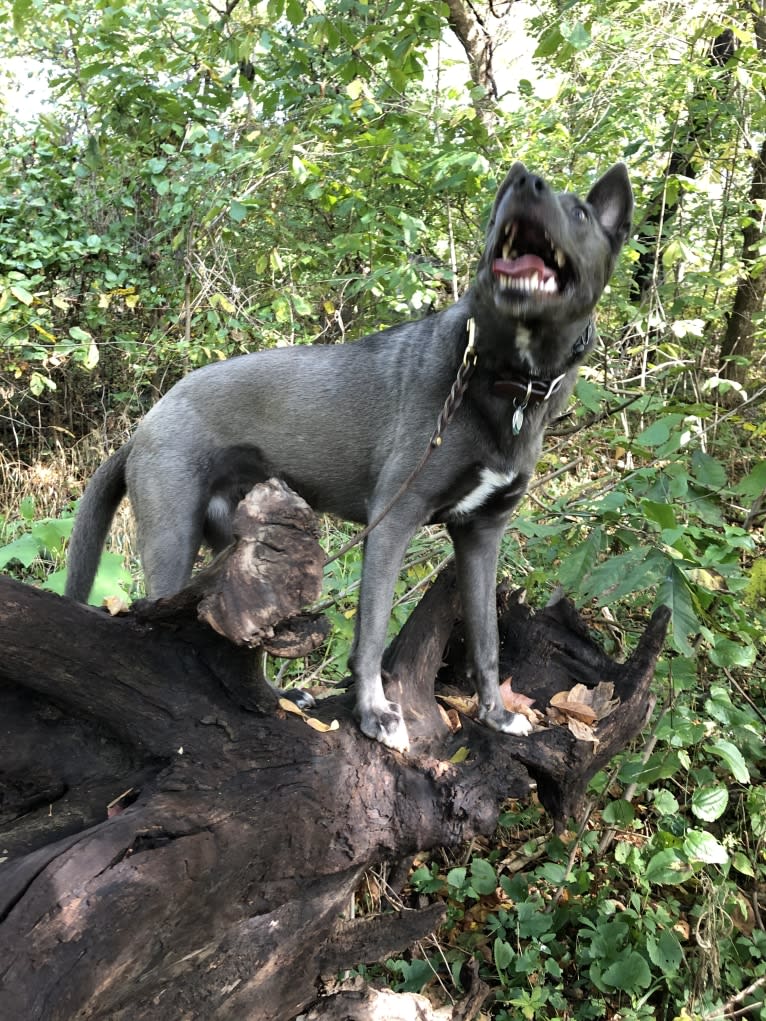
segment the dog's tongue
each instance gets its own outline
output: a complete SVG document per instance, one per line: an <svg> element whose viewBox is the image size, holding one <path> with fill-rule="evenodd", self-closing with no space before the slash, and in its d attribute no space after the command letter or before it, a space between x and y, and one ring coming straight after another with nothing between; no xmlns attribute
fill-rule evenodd
<svg viewBox="0 0 766 1021"><path fill-rule="evenodd" d="M513 278L530 277L536 274L542 283L555 275L555 271L546 265L542 259L532 254L527 254L513 260L499 259L494 260L493 269L496 274L501 274Z"/></svg>

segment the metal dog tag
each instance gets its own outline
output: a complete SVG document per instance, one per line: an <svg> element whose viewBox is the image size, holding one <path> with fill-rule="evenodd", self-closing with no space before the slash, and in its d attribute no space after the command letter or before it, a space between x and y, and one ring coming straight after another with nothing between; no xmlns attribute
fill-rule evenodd
<svg viewBox="0 0 766 1021"><path fill-rule="evenodd" d="M521 431L524 420L524 412L526 405L524 405L516 408L513 413L512 420L512 432L516 437Z"/></svg>

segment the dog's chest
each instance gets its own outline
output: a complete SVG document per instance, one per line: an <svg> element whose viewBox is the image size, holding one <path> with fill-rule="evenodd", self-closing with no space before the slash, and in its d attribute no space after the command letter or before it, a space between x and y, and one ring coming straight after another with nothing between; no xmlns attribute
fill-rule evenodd
<svg viewBox="0 0 766 1021"><path fill-rule="evenodd" d="M458 521L469 517L478 512L499 512L510 511L521 498L526 490L529 479L527 472L510 469L504 471L484 466L474 466L463 475L455 487L454 498L444 510L442 514L443 519Z"/></svg>

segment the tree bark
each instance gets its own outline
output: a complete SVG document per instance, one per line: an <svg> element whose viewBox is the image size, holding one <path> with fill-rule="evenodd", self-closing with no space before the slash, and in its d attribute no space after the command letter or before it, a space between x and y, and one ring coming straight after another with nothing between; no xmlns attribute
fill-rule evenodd
<svg viewBox="0 0 766 1021"><path fill-rule="evenodd" d="M696 164L706 156L715 135L712 120L720 114L715 113L723 104L717 103L717 82L735 51L735 37L732 29L724 29L710 44L708 59L711 77L700 84L689 100L686 122L676 130L667 146L671 150L666 171L660 183L659 191L648 202L644 218L637 232L637 239L641 250L635 266L631 283L631 298L636 303L644 301L649 293L662 282L663 266L659 254L662 241L667 235L683 196L682 188L678 187L672 200L666 196L667 179L674 176L694 178L696 174ZM723 77L727 88L730 78L730 72L726 71Z"/></svg>
<svg viewBox="0 0 766 1021"><path fill-rule="evenodd" d="M727 316L726 330L720 347L720 376L744 386L748 377L749 363L753 355L756 335L760 328L756 323L758 314L763 307L766 293L766 269L760 250L763 240L763 231L761 225L766 194L766 139L753 162L753 175L749 197L751 206L743 233L742 255L743 273L739 280L731 310Z"/></svg>
<svg viewBox="0 0 766 1021"><path fill-rule="evenodd" d="M518 688L545 701L550 687L612 680L621 705L597 726L598 746L579 741L564 727L544 727L526 739L493 733L465 716L454 733L434 701L433 688L449 640L451 665L441 671L453 683L461 655L457 588L450 573L439 577L387 653L388 694L403 703L413 748L405 757L363 737L353 718L350 691L322 699L308 721L280 708L262 673L259 641L269 641L287 607L293 629L292 651L309 648L315 638L296 638L297 603L276 589L298 554L309 577L323 561L322 551L284 502L298 498L267 488L238 517L239 542L187 593L115 617L0 577L0 713L5 739L0 746L0 845L7 860L0 868L0 1016L31 1021L257 1018L261 1021L286 1021L320 999L323 976L403 949L435 928L444 914L442 905L345 922L342 916L366 867L493 832L502 800L527 796L533 785L559 825L578 812L589 777L639 732L653 705L650 684L668 618L658 610L628 663L615 664L595 645L571 606L564 599L536 614L506 595L501 602L504 665ZM192 618L223 607L214 630ZM262 606L246 602L257 589Z"/></svg>

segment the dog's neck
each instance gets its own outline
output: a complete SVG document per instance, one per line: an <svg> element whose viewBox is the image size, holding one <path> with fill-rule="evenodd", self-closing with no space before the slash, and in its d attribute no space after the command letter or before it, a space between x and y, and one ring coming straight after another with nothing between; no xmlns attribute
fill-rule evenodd
<svg viewBox="0 0 766 1021"><path fill-rule="evenodd" d="M568 371L583 360L592 347L595 339L595 326L590 319L585 329L575 341L567 360L558 373L548 378L535 371L514 367L499 374L492 387L494 394L498 396L524 400L525 404L533 404L546 401L556 393Z"/></svg>

